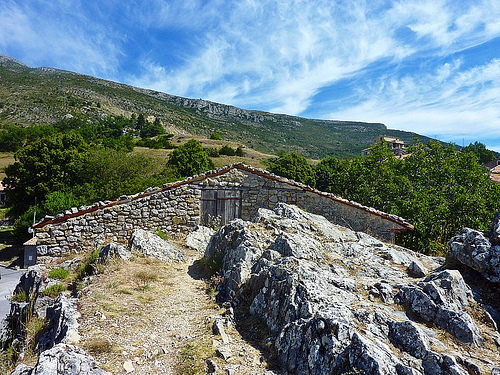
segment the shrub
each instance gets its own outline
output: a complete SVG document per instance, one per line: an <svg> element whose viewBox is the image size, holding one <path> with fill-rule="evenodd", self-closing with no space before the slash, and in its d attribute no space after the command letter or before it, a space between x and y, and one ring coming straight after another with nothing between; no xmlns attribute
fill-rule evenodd
<svg viewBox="0 0 500 375"><path fill-rule="evenodd" d="M222 140L222 137L218 132L214 132L210 135L210 139L215 140Z"/></svg>
<svg viewBox="0 0 500 375"><path fill-rule="evenodd" d="M242 146L238 146L235 151L235 155L241 157L245 156L245 154L243 150Z"/></svg>
<svg viewBox="0 0 500 375"><path fill-rule="evenodd" d="M12 296L11 301L16 302L27 302L27 296L25 291L22 291Z"/></svg>
<svg viewBox="0 0 500 375"><path fill-rule="evenodd" d="M62 280L67 278L69 275L69 270L62 268L57 268L49 271L49 275L48 276L53 279L58 279Z"/></svg>
<svg viewBox="0 0 500 375"><path fill-rule="evenodd" d="M225 145L220 148L219 153L221 155L231 156L235 156L236 154L236 150L227 145Z"/></svg>
<svg viewBox="0 0 500 375"><path fill-rule="evenodd" d="M220 156L219 151L217 148L207 148L206 150L207 154L211 157L218 157Z"/></svg>
<svg viewBox="0 0 500 375"><path fill-rule="evenodd" d="M68 288L64 285L60 283L56 283L46 288L42 293L45 297L46 296L53 298L57 297L60 294Z"/></svg>

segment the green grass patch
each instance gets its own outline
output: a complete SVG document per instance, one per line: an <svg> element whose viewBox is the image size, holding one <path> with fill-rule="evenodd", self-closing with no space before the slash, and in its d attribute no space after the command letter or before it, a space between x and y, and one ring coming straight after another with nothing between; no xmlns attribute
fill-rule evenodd
<svg viewBox="0 0 500 375"><path fill-rule="evenodd" d="M169 240L169 236L166 233L159 229L156 229L155 232L155 234L164 240L167 241Z"/></svg>
<svg viewBox="0 0 500 375"><path fill-rule="evenodd" d="M181 358L175 369L175 374L189 375L206 374L206 360L214 356L216 354L212 343L207 340L200 339L200 341L193 341L186 344L182 349L180 354Z"/></svg>

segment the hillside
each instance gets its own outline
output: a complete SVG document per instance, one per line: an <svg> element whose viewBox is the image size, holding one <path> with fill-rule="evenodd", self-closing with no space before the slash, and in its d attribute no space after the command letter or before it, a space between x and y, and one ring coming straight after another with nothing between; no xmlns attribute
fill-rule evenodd
<svg viewBox="0 0 500 375"><path fill-rule="evenodd" d="M296 151L310 158L321 158L331 154L338 156L356 156L379 135L397 136L409 143L417 136L424 142L430 139L414 133L388 129L385 125L378 123L308 119L299 117L244 109L200 99L191 99L143 89L70 72L48 68L31 68L8 57L0 56L0 124L18 124L23 126L55 122L67 114L89 118L98 118L107 114L129 116L136 112L160 118L168 132L180 135L208 136L215 130L222 134L225 139L241 143L248 147L262 152L274 154L279 151Z"/></svg>

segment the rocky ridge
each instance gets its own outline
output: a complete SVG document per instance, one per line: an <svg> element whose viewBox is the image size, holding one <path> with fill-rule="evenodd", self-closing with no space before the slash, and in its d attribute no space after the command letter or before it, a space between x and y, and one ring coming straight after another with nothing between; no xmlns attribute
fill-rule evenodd
<svg viewBox="0 0 500 375"><path fill-rule="evenodd" d="M261 209L258 216L253 223L237 220L222 228L213 236L205 252L205 258L220 261L222 280L219 297L221 302L230 302L236 311L249 313L263 321L271 333L268 339L273 345L281 368L287 373L322 374L356 372L366 374L489 374L500 365L499 336L495 322L475 298L473 290L466 283L459 271L447 269L442 260L419 255L405 249L383 243L363 233L358 233L332 224L321 217L304 212L292 206L278 204L273 211ZM479 310L482 318L477 319Z"/></svg>

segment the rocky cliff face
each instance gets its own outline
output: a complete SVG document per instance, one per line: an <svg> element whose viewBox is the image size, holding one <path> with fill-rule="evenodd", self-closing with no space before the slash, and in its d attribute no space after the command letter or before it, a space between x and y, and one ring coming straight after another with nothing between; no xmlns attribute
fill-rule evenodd
<svg viewBox="0 0 500 375"><path fill-rule="evenodd" d="M470 287L459 271L447 268L443 259L422 256L405 249L383 243L363 233L358 233L332 224L322 217L304 212L292 206L278 204L273 211L261 209L253 223L237 220L222 228L213 236L205 252L206 259L220 262L222 279L219 297L222 301L231 303L236 311L248 312L264 322L272 336L266 340L272 343L281 368L287 373L306 374L356 373L371 374L488 374L500 367L500 338L495 321L476 297L476 291Z"/></svg>

